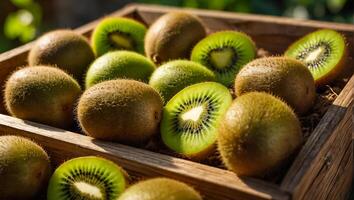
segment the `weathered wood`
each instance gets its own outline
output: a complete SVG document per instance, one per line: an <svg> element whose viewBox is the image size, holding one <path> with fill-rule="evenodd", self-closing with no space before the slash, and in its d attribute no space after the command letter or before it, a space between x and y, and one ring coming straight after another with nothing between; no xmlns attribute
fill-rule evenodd
<svg viewBox="0 0 354 200"><path fill-rule="evenodd" d="M52 161L56 164L73 157L89 155L95 155L107 158L117 163L133 175L146 177L161 176L167 176L193 185L204 195L206 199L215 200L225 200L229 199L242 200L247 199L251 200L270 199L288 199L288 194L282 191L275 185L261 181L248 178L241 179L231 172L189 161L140 149L119 144L101 141L82 135L28 121L24 121L19 119L0 114L0 135L8 134L25 136L33 139L45 148L49 152Z"/></svg>

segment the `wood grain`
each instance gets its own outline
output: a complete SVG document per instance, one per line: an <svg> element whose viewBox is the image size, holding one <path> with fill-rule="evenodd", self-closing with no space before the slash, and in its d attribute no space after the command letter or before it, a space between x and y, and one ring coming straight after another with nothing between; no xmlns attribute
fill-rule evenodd
<svg viewBox="0 0 354 200"><path fill-rule="evenodd" d="M160 176L166 176L183 181L192 185L204 195L205 199L216 200L225 200L229 199L242 200L246 199L251 200L280 199L278 200L288 199L289 195L285 192L281 191L278 187L272 184L249 178L241 179L231 172L185 160L140 149L119 144L95 140L90 137L47 126L23 120L0 114L0 135L4 135L8 134L15 135L19 135L31 138L40 144L49 152L52 161L55 165L73 157L92 155L102 156L111 160L120 165L130 173L135 176L151 177Z"/></svg>

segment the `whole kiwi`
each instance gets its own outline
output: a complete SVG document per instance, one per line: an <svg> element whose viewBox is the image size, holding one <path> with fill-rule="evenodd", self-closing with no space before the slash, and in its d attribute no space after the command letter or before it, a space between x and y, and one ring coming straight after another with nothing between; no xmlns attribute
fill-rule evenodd
<svg viewBox="0 0 354 200"><path fill-rule="evenodd" d="M76 102L80 95L81 91L79 84L69 75L57 68L44 66L37 66L35 67L27 67L20 69L12 74L5 84L4 98L7 110L11 115L23 119L41 123L61 128L71 128L74 123L73 112Z"/></svg>
<svg viewBox="0 0 354 200"><path fill-rule="evenodd" d="M87 39L83 36L73 31L69 30L57 30L48 33L40 37L35 43L31 49L28 56L28 61L30 66L45 65L55 66L61 69L74 76L77 81L82 82L84 74L91 63L95 58L94 53Z"/></svg>
<svg viewBox="0 0 354 200"><path fill-rule="evenodd" d="M87 156L85 157L80 157L69 160L60 165L55 171L50 179L47 192L47 200L67 200L71 199L92 200L116 200L126 188L128 184L128 175L123 169L111 161L100 157L92 156Z"/></svg>
<svg viewBox="0 0 354 200"><path fill-rule="evenodd" d="M283 57L270 57L266 58L259 58L249 63L244 67L241 70L236 77L235 84L235 92L237 96L239 96L245 93L253 91L262 91L270 93L282 99L287 103L299 114L304 114L312 107L316 97L316 92L315 83L311 73L305 65L295 59Z"/></svg>
<svg viewBox="0 0 354 200"><path fill-rule="evenodd" d="M206 32L204 27L198 17L188 13L184 12L171 12L162 16L153 23L150 27L146 34L145 39L145 52L147 56L154 62L158 64L175 59L188 58L193 47L199 40L206 36Z"/></svg>
<svg viewBox="0 0 354 200"><path fill-rule="evenodd" d="M302 142L303 138L299 121L292 109L285 103L279 99L267 93L261 92L251 92L236 98L226 112L222 120L219 128L218 143L218 148L223 161L227 168L242 176L262 176L271 172L276 168L292 154L297 150Z"/></svg>
<svg viewBox="0 0 354 200"><path fill-rule="evenodd" d="M148 85L139 81L123 79L104 81L93 86L86 90L80 99L78 104L77 111L78 119L83 130L86 134L95 138L100 139L114 141L134 145L142 144L151 138L154 134L158 133L159 124L161 117L163 103L161 98L157 91Z"/></svg>
<svg viewBox="0 0 354 200"><path fill-rule="evenodd" d="M50 161L47 154L40 146L28 139L22 137L6 135L7 136L0 136L0 199L12 200L35 199L47 184L51 171Z"/></svg>
<svg viewBox="0 0 354 200"><path fill-rule="evenodd" d="M177 200L202 200L200 194L191 187L184 183L174 180L167 178L155 178L139 182L126 190L118 199L119 200Z"/></svg>

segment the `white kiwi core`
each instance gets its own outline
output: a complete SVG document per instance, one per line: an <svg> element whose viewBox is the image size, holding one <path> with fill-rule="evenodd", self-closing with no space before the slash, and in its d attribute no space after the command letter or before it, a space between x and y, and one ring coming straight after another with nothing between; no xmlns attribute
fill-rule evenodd
<svg viewBox="0 0 354 200"><path fill-rule="evenodd" d="M313 52L308 53L307 57L303 60L306 62L312 62L314 61L321 55L325 52L325 48L321 46L319 46L319 47L312 51Z"/></svg>
<svg viewBox="0 0 354 200"><path fill-rule="evenodd" d="M102 199L103 197L103 196L99 188L95 186L85 182L79 181L81 182L75 182L74 185L78 191L79 191L84 194L86 194L95 198Z"/></svg>
<svg viewBox="0 0 354 200"><path fill-rule="evenodd" d="M200 117L203 112L204 109L202 105L200 106L198 106L191 109L182 114L181 117L184 121L190 120L196 122L198 121Z"/></svg>
<svg viewBox="0 0 354 200"><path fill-rule="evenodd" d="M215 67L221 69L223 69L228 67L232 64L235 54L234 56L234 51L231 49L227 48L227 49L218 50L214 50L210 52L210 60L214 66Z"/></svg>

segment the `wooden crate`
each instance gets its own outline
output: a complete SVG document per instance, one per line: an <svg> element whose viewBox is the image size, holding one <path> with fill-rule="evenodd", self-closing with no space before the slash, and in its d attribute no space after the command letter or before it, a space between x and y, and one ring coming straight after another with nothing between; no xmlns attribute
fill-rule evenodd
<svg viewBox="0 0 354 200"><path fill-rule="evenodd" d="M263 199L345 199L350 188L353 175L353 150L352 146L353 120L353 95L354 77L353 75L344 88L330 107L300 151L280 184L269 183L265 181L247 177L240 178L232 172L182 159L119 144L101 141L79 134L7 116L2 104L0 108L0 135L7 134L22 135L33 139L42 145L49 153L55 165L65 160L73 157L89 155L97 155L108 158L124 167L132 175L145 177L166 176L186 182L194 186L204 195L205 199L213 200L232 199L240 200ZM258 46L267 49L273 54L282 53L289 44L305 34L320 28L327 28L337 30L345 35L349 46L350 56L354 57L354 25L341 24L312 21L303 21L285 18L188 9L187 11L195 14L201 17L210 32L228 29L240 30L250 34ZM149 25L159 16L176 8L132 4L111 15L131 17ZM0 78L1 84L18 66L25 65L27 54L32 45L30 43L0 55ZM89 37L98 20L77 29L77 32ZM349 61L348 67L353 67L353 61Z"/></svg>

